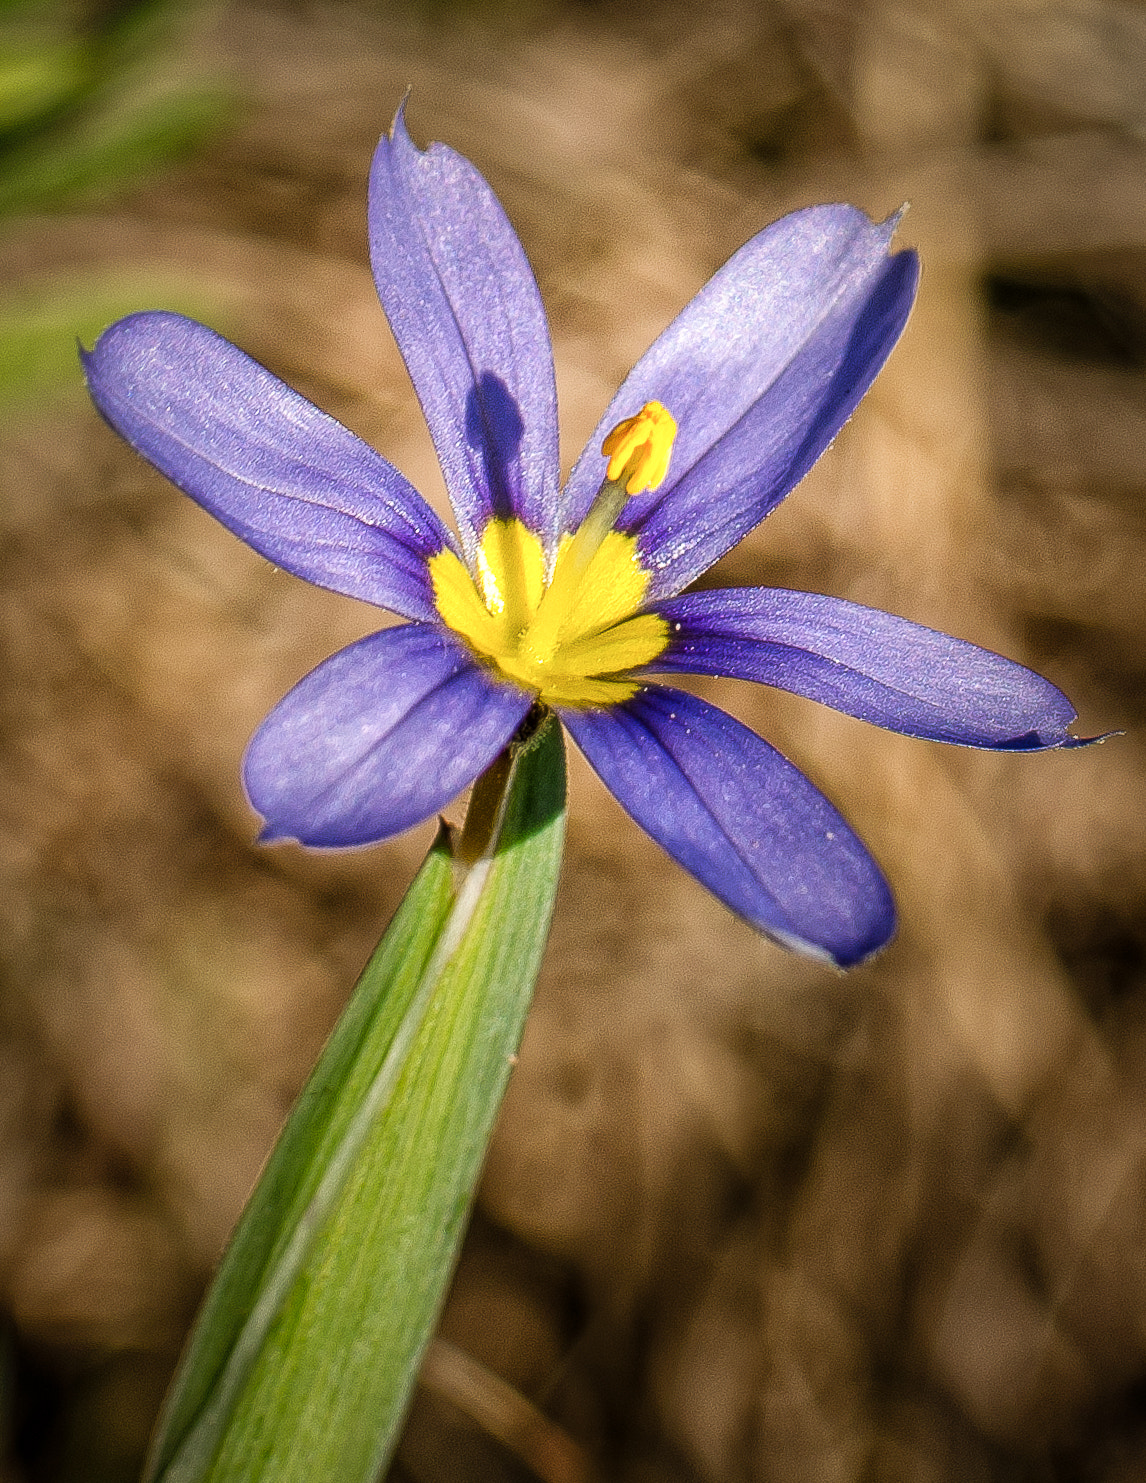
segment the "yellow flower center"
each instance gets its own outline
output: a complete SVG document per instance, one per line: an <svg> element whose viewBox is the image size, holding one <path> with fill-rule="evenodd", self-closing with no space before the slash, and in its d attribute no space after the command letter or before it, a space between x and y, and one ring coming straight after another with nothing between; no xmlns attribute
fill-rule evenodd
<svg viewBox="0 0 1146 1483"><path fill-rule="evenodd" d="M635 555L635 538L610 530L577 580L566 580L575 539L566 535L559 550L550 584L546 587L544 554L540 541L521 521L494 519L487 525L477 556L477 581L453 552L445 549L429 560L436 605L444 622L467 641L476 654L504 675L551 705L586 706L615 704L635 694L638 683L620 676L651 661L664 650L669 625L656 614L635 615L650 580Z"/></svg>
<svg viewBox="0 0 1146 1483"><path fill-rule="evenodd" d="M547 705L588 707L615 704L634 695L640 683L626 676L659 656L668 641L668 625L659 615L638 613L651 577L638 558L636 538L611 528L627 496L659 485L666 475L676 424L660 403L649 403L638 415L623 422L606 439L601 452L610 458L606 479L577 533L563 537L547 583L544 551L539 538L518 519L491 519L483 532L473 575L453 552L445 548L429 560L436 606L444 622L465 639L477 656L507 678L536 694Z"/></svg>

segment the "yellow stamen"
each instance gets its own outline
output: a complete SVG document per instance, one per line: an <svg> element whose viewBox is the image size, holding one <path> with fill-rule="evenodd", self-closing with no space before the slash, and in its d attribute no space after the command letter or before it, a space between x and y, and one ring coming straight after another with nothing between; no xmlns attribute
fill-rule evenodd
<svg viewBox="0 0 1146 1483"><path fill-rule="evenodd" d="M606 475L609 481L619 482L624 478L625 492L631 496L648 489L657 489L666 476L678 427L671 413L659 402L653 401L646 404L638 414L623 421L608 434L602 446L602 454L610 458Z"/></svg>
<svg viewBox="0 0 1146 1483"><path fill-rule="evenodd" d="M661 403L650 402L634 417L624 420L606 438L602 452L614 454L607 468L606 477L575 534L561 552L531 628L531 642L536 650L550 652L557 640L558 627L584 581L604 542L614 533L614 525L629 496L645 488L657 488L666 475L676 431L675 419Z"/></svg>

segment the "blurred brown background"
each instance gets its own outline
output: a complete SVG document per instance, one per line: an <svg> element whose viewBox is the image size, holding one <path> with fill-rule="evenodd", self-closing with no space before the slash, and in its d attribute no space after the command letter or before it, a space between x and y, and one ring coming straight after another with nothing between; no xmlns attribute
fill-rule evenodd
<svg viewBox="0 0 1146 1483"><path fill-rule="evenodd" d="M186 1324L275 1131L430 835L341 856L258 848L238 777L243 745L267 707L332 648L376 626L377 614L275 572L147 468L101 424L79 393L73 343L131 307L177 306L205 317L377 446L438 502L442 489L417 406L372 291L363 229L368 159L408 84L414 138L446 140L474 159L501 195L535 265L554 328L566 466L631 362L738 243L792 206L844 197L880 217L910 200L900 239L921 249L925 276L912 325L858 415L801 489L711 579L807 587L883 606L1032 662L1071 693L1088 734L1121 726L1127 735L1086 753L1032 757L977 755L892 737L792 698L725 683L702 686L803 765L858 826L889 873L902 911L899 939L874 965L842 977L763 944L657 852L573 756L569 849L547 963L434 1362L394 1469L414 1483L531 1476L645 1483L1129 1483L1146 1477L1146 820L1142 806L1146 515L1146 7L1129 0L729 0L725 3L321 4L227 0L210 9L8 0L0 10L0 686L0 1477L7 1483L116 1483L133 1478ZM526 1400L562 1430L520 1429Z"/></svg>

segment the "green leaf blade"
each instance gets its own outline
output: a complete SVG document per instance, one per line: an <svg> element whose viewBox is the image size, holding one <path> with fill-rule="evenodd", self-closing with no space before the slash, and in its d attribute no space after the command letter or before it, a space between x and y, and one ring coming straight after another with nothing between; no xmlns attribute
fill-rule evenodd
<svg viewBox="0 0 1146 1483"><path fill-rule="evenodd" d="M400 1025L394 984L380 999L388 1014L355 1011L368 1028L344 1036L351 1053L325 1053L274 1155L221 1273L213 1318L200 1320L213 1343L197 1340L186 1365L199 1379L174 1400L153 1474L168 1483L310 1483L329 1476L343 1483L373 1483L393 1447L422 1352L432 1333L492 1129L520 1039L548 927L560 864L564 819L564 757L560 729L552 724L515 761L497 841L441 912L440 881L432 925L416 938L424 967L421 984L404 990ZM225 1373L250 1312L274 1293L273 1311L248 1366L228 1395ZM298 1234L320 1206L319 1226L300 1256ZM393 1057L393 1083L377 1108L371 1102ZM404 905L375 959L380 959L406 909ZM322 1107L333 1077L338 1089L330 1106ZM428 861L406 902L418 892ZM279 1219L273 1238L264 1228Z"/></svg>
<svg viewBox="0 0 1146 1483"><path fill-rule="evenodd" d="M159 1479L172 1460L213 1390L253 1303L258 1286L313 1194L324 1158L350 1115L350 1097L359 1091L364 1068L389 1045L432 952L453 900L453 866L447 836L441 831L359 981L274 1148L243 1213L199 1315L180 1370L165 1406L146 1479ZM373 1055L364 1042L372 1029ZM346 1083L355 1070L360 1074L352 1086ZM340 1086L351 1095L338 1097Z"/></svg>

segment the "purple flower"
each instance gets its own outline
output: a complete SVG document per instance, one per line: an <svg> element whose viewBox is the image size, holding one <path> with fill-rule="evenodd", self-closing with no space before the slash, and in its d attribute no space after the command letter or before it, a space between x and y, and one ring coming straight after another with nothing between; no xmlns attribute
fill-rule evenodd
<svg viewBox="0 0 1146 1483"><path fill-rule="evenodd" d="M455 538L397 470L365 444L214 332L174 313L139 313L115 323L83 357L91 395L108 422L161 471L270 561L312 582L365 600L407 619L349 646L319 665L274 708L251 740L243 770L249 798L267 822L263 837L342 847L382 840L429 817L491 765L537 701L554 709L607 786L641 825L730 908L779 942L849 965L879 949L894 932L894 908L885 880L862 844L817 788L765 741L704 701L646 678L681 671L760 680L908 735L977 747L1023 750L1070 746L1071 704L1043 678L995 654L889 615L826 596L772 589L683 590L762 520L810 468L852 412L905 326L919 276L915 254L889 252L895 220L877 225L848 205L819 206L783 218L747 243L679 315L628 375L563 488L560 484L553 361L544 310L521 245L490 188L469 162L441 144L421 153L410 141L401 113L374 156L369 195L370 246L377 288L429 424L458 521Z"/></svg>

